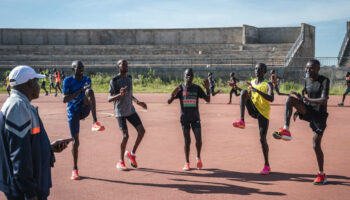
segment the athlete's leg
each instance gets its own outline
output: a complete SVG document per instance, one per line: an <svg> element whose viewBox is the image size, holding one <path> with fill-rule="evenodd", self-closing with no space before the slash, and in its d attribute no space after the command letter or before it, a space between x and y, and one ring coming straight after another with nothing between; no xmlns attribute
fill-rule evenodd
<svg viewBox="0 0 350 200"><path fill-rule="evenodd" d="M285 127L289 127L290 123L290 119L292 114L293 108L294 107L300 114L305 115L307 111L305 104L300 100L292 96L289 96L286 101L285 108Z"/></svg>
<svg viewBox="0 0 350 200"><path fill-rule="evenodd" d="M268 146L266 137L269 124L269 120L263 117L264 116L259 116L258 118L258 122L260 137L260 142L261 144L264 157L266 167L267 166L269 166L268 154L269 152L269 146Z"/></svg>
<svg viewBox="0 0 350 200"><path fill-rule="evenodd" d="M323 172L324 159L324 155L321 147L322 135L323 134L320 134L314 133L313 142L313 146L316 156L318 164L319 170L321 172Z"/></svg>
<svg viewBox="0 0 350 200"><path fill-rule="evenodd" d="M135 154L138 147L144 136L145 132L145 130L142 124L141 124L136 127L137 133L138 133L137 138L134 145L132 152L133 153Z"/></svg>
<svg viewBox="0 0 350 200"><path fill-rule="evenodd" d="M231 103L232 99L232 94L234 91L234 89L232 88L229 94L229 103Z"/></svg>
<svg viewBox="0 0 350 200"><path fill-rule="evenodd" d="M238 94L237 89L234 89L235 96L239 96L241 94Z"/></svg>
<svg viewBox="0 0 350 200"><path fill-rule="evenodd" d="M123 136L122 134L123 137L122 140L120 147L121 149L120 156L120 160L124 161L124 156L126 148L126 147L128 140L129 136L128 131L127 129L123 130L122 131Z"/></svg>
<svg viewBox="0 0 350 200"><path fill-rule="evenodd" d="M86 89L85 92L85 96L84 103L89 106L90 106L91 112L92 112L93 122L94 123L98 121L97 119L96 110L96 103L94 93L92 89Z"/></svg>
<svg viewBox="0 0 350 200"><path fill-rule="evenodd" d="M192 129L194 133L196 141L197 159L198 158L200 158L201 151L202 145L201 128L199 127L193 127L192 125Z"/></svg>
<svg viewBox="0 0 350 200"><path fill-rule="evenodd" d="M73 169L76 170L78 169L77 165L78 159L78 149L80 144L79 139L79 134L75 134L77 135L73 135L74 140L72 144L72 152L74 165L73 163Z"/></svg>
<svg viewBox="0 0 350 200"><path fill-rule="evenodd" d="M184 150L186 159L186 162L189 163L189 159L190 147L191 142L190 133L190 128L183 128L184 142L185 142L184 146Z"/></svg>
<svg viewBox="0 0 350 200"><path fill-rule="evenodd" d="M57 81L54 87L55 91L55 96L57 96L57 90L58 84Z"/></svg>
<svg viewBox="0 0 350 200"><path fill-rule="evenodd" d="M248 92L247 90L242 90L240 96L240 112L241 120L243 120L244 122L245 108L246 104L249 97Z"/></svg>

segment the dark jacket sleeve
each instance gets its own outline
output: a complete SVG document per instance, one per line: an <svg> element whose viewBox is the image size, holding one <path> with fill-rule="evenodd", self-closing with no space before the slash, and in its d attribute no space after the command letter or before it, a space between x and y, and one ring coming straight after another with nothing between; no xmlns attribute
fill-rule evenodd
<svg viewBox="0 0 350 200"><path fill-rule="evenodd" d="M31 132L32 132L30 115L24 105L18 104L11 108L6 116L5 121L5 125L4 132L6 139L7 137L10 160L12 167L13 177L16 184L21 193L23 193L26 198L30 198L36 196L37 185L33 174L33 162L32 153Z"/></svg>

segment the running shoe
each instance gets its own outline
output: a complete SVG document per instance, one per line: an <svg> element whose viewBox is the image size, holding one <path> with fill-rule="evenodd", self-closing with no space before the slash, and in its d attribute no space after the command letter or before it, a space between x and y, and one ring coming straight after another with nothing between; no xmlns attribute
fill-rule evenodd
<svg viewBox="0 0 350 200"><path fill-rule="evenodd" d="M57 97L57 93L53 96Z"/></svg>
<svg viewBox="0 0 350 200"><path fill-rule="evenodd" d="M200 158L197 157L196 159L197 161L197 169L199 170L203 168L203 164Z"/></svg>
<svg viewBox="0 0 350 200"><path fill-rule="evenodd" d="M131 152L127 151L125 151L125 155L129 160L131 166L135 168L137 168L136 155L132 155Z"/></svg>
<svg viewBox="0 0 350 200"><path fill-rule="evenodd" d="M190 171L190 163L188 163L186 162L183 168L183 171Z"/></svg>
<svg viewBox="0 0 350 200"><path fill-rule="evenodd" d="M227 102L227 104L231 104L231 102Z"/></svg>
<svg viewBox="0 0 350 200"><path fill-rule="evenodd" d="M318 173L316 178L313 183L316 185L322 185L327 183L327 179L326 174L320 174Z"/></svg>
<svg viewBox="0 0 350 200"><path fill-rule="evenodd" d="M344 105L344 103L339 103L338 105L339 107L343 107Z"/></svg>
<svg viewBox="0 0 350 200"><path fill-rule="evenodd" d="M234 122L232 124L234 127L244 129L245 127L245 123L242 119L238 120L240 121Z"/></svg>
<svg viewBox="0 0 350 200"><path fill-rule="evenodd" d="M264 167L260 173L262 175L266 175L270 174L271 170L271 168L269 166L265 165L264 166Z"/></svg>
<svg viewBox="0 0 350 200"><path fill-rule="evenodd" d="M287 129L280 128L280 130L278 131L273 132L272 134L275 139L282 139L286 141L290 141L292 138L290 131L286 130Z"/></svg>
<svg viewBox="0 0 350 200"><path fill-rule="evenodd" d="M125 162L123 161L119 161L117 164L116 168L120 171L126 171L127 169L126 165L125 167Z"/></svg>
<svg viewBox="0 0 350 200"><path fill-rule="evenodd" d="M94 131L104 131L105 129L105 127L101 125L101 123L97 121L98 122L93 123L92 126L91 130Z"/></svg>
<svg viewBox="0 0 350 200"><path fill-rule="evenodd" d="M80 178L79 173L78 175L78 170L73 170L72 173L71 180L79 180Z"/></svg>

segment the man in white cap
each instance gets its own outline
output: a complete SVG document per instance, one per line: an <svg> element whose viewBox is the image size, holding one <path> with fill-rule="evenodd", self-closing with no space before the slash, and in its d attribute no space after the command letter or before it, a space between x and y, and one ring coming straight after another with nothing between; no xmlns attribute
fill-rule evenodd
<svg viewBox="0 0 350 200"><path fill-rule="evenodd" d="M50 144L50 142L41 120L38 114L38 108L30 104L31 100L35 99L39 97L40 87L38 83L38 79L45 78L45 75L37 74L30 66L17 66L10 72L9 77L11 88L11 92L10 96L3 105L0 114L0 125L1 129L0 140L0 190L3 191L8 199L21 199L25 200L40 199L48 199L49 191L52 186L51 179L51 168L55 161L53 152L60 152L68 146L68 140L58 140Z"/></svg>

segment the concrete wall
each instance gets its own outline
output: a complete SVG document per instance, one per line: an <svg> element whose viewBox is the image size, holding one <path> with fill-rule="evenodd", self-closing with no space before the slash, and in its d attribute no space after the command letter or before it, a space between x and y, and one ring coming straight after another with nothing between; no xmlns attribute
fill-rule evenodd
<svg viewBox="0 0 350 200"><path fill-rule="evenodd" d="M275 28L259 28L258 31L259 39L259 43L294 43L298 36L299 36L301 29L300 27L279 27Z"/></svg>
<svg viewBox="0 0 350 200"><path fill-rule="evenodd" d="M232 27L230 28L213 28L191 29L142 29L118 30L114 29L108 30L81 30L59 29L0 29L0 45L80 45L113 45L120 44L137 45L150 44L154 45L161 44L206 44L210 43L215 44L241 44L242 40L242 27Z"/></svg>

